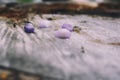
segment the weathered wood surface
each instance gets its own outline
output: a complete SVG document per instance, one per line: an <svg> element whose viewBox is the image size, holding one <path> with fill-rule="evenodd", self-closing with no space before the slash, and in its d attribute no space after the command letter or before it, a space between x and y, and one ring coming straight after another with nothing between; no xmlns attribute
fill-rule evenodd
<svg viewBox="0 0 120 80"><path fill-rule="evenodd" d="M40 16L37 15L32 18L29 19L35 26L36 31L35 34L26 34L23 29L24 23L22 23L18 25L14 28L12 24L7 22L3 20L0 20L0 25L1 23L0 30L0 65L6 67L12 68L27 72L50 77L62 80L93 80L112 80L114 79L119 80L120 72L120 67L119 63L120 59L119 57L120 49L120 34L119 36L120 28L120 18L113 18L96 16L78 15L73 16L67 15L55 15L49 14L51 15L42 15L42 19L53 18L55 18L55 20L50 21L51 28L42 29L38 29L37 26L37 22L41 20ZM73 32L71 38L66 40L62 39L55 38L53 34L55 30L60 28L60 26L64 23L69 23L73 25L73 26L77 26L81 28L81 32Z"/></svg>
<svg viewBox="0 0 120 80"><path fill-rule="evenodd" d="M45 80L99 80L120 80L120 64L119 66L120 58L120 34L119 36L120 30L120 18L104 17L96 15L74 15L46 14L30 14L27 16L25 15L20 21L20 16L18 13L18 18L11 17L10 15L6 17L5 18L4 12L1 12L0 23L0 68L9 69L9 70L32 74L40 76ZM65 24L63 23L68 23L74 26L78 26L80 29L80 31L77 30L73 32L72 31L72 35L70 39L59 39L54 36L54 31L61 28L62 24ZM35 29L35 33L33 34L29 34L25 33L23 28L24 26L24 21L26 21L27 20L34 24ZM38 23L43 20L48 20L49 22L50 27L48 28L42 29L38 29L39 24ZM8 12L13 10L9 9L11 10L7 10ZM15 16L15 13L12 14ZM19 14L20 13L21 14L18 9ZM16 27L15 25L14 23L16 23Z"/></svg>

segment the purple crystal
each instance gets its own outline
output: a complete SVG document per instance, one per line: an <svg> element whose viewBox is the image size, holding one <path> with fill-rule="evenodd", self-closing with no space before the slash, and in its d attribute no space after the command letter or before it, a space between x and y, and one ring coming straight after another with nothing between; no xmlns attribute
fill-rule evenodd
<svg viewBox="0 0 120 80"><path fill-rule="evenodd" d="M63 24L62 27L64 29L66 29L70 31L73 31L73 26L69 24Z"/></svg>
<svg viewBox="0 0 120 80"><path fill-rule="evenodd" d="M24 27L24 31L27 33L34 33L34 28L32 24L33 23L26 23Z"/></svg>
<svg viewBox="0 0 120 80"><path fill-rule="evenodd" d="M61 29L57 31L55 31L55 37L62 39L66 39L70 38L71 34L71 32L66 29Z"/></svg>

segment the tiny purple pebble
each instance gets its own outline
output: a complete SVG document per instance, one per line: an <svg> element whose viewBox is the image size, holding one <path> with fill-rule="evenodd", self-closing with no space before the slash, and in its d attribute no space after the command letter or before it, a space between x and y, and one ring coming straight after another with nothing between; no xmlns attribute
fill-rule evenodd
<svg viewBox="0 0 120 80"><path fill-rule="evenodd" d="M73 26L69 24L63 24L62 27L64 29L66 29L72 32L73 30Z"/></svg>
<svg viewBox="0 0 120 80"><path fill-rule="evenodd" d="M34 33L34 28L32 24L33 23L26 23L24 27L24 31L27 33Z"/></svg>
<svg viewBox="0 0 120 80"><path fill-rule="evenodd" d="M47 26L43 23L41 23L39 27L40 28L47 28Z"/></svg>
<svg viewBox="0 0 120 80"><path fill-rule="evenodd" d="M39 28L48 28L50 24L50 22L46 20L42 20L39 24Z"/></svg>
<svg viewBox="0 0 120 80"><path fill-rule="evenodd" d="M66 29L61 29L57 31L55 31L55 37L62 39L69 39L71 35L71 32Z"/></svg>

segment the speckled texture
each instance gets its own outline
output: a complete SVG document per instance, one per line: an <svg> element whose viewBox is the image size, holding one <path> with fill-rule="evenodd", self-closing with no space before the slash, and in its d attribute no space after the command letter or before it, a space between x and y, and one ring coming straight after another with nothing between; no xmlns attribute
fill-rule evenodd
<svg viewBox="0 0 120 80"><path fill-rule="evenodd" d="M41 14L42 18L38 15L30 16L32 17L28 20L34 25L35 29L35 33L33 34L27 34L25 33L23 28L24 26L24 22L16 25L16 27L13 27L13 24L5 21L1 17L0 24L0 66L8 67L27 72L54 78L60 80L120 80L120 64L119 66L120 58L120 34L120 18L103 17L99 16L77 15L72 16L70 15L59 15L46 14L42 15ZM67 39L59 39L55 37L54 36L54 31L60 29L63 24L64 23L71 23L71 25L80 27L80 31L76 31L72 32L71 38L66 40ZM38 22L43 19L47 19L50 18L54 18L54 20L49 20L50 22L51 27L40 29L38 27Z"/></svg>

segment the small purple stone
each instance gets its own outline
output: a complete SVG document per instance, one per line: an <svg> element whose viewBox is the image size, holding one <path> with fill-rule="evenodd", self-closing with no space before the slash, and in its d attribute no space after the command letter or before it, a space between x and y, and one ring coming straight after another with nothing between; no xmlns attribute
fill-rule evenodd
<svg viewBox="0 0 120 80"><path fill-rule="evenodd" d="M66 29L72 32L73 30L73 26L69 24L63 24L62 27L64 29Z"/></svg>
<svg viewBox="0 0 120 80"><path fill-rule="evenodd" d="M48 28L46 27L48 26L43 23L41 23L39 27L40 28Z"/></svg>
<svg viewBox="0 0 120 80"><path fill-rule="evenodd" d="M40 20L39 27L40 28L46 28L50 27L50 22L46 20L42 20L41 22Z"/></svg>
<svg viewBox="0 0 120 80"><path fill-rule="evenodd" d="M62 39L69 39L71 35L71 32L66 29L61 29L57 31L55 31L55 37Z"/></svg>
<svg viewBox="0 0 120 80"><path fill-rule="evenodd" d="M33 23L26 23L24 27L24 31L27 33L34 33L34 28L32 24Z"/></svg>

